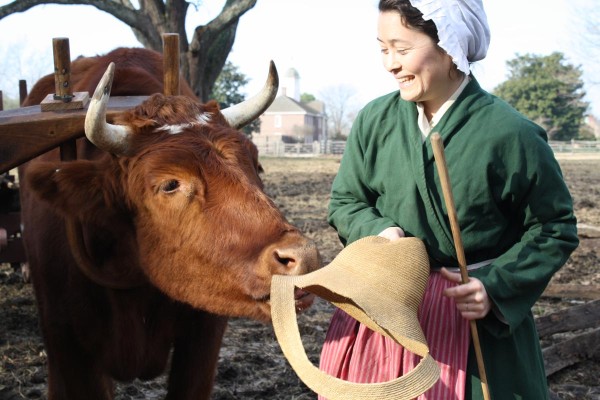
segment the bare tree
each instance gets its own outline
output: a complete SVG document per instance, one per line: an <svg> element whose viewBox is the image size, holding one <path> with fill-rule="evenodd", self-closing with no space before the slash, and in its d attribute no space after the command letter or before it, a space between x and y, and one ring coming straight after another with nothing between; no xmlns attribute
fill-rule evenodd
<svg viewBox="0 0 600 400"><path fill-rule="evenodd" d="M331 137L348 136L353 119L356 114L356 107L351 100L356 94L356 89L349 85L340 85L327 87L320 92L320 97L326 106L326 113L330 130L332 133Z"/></svg>
<svg viewBox="0 0 600 400"><path fill-rule="evenodd" d="M600 84L600 78L598 78L600 71L597 61L600 57L600 9L594 4L584 2L582 3L577 1L570 4L572 13L571 18L571 25L576 32L575 39L573 44L579 56L584 62L587 73L589 84L597 85Z"/></svg>
<svg viewBox="0 0 600 400"><path fill-rule="evenodd" d="M37 49L28 48L24 42L20 42L7 45L3 43L0 47L0 78L0 83L5 84L8 82L15 82L18 80L24 80L26 85L29 82L35 82L39 77L48 73L48 69L44 60L52 60L52 49L48 48L45 52L41 52ZM19 88L15 84L12 90L6 87L1 87L0 89L5 90L4 95L4 110L18 108L20 103L19 94Z"/></svg>
<svg viewBox="0 0 600 400"><path fill-rule="evenodd" d="M130 0L17 0L0 7L0 19L15 13L23 12L41 4L70 4L91 5L102 11L106 12L131 27L136 37L144 47L162 52L162 33L178 33L180 38L181 69L183 75L190 84L200 99L206 101L218 76L226 61L234 42L239 18L246 12L254 7L258 0L227 0L220 14L205 25L200 25L195 28L191 40L188 39L185 29L185 21L188 7L192 5L199 8L201 1L171 0L139 0L137 9Z"/></svg>

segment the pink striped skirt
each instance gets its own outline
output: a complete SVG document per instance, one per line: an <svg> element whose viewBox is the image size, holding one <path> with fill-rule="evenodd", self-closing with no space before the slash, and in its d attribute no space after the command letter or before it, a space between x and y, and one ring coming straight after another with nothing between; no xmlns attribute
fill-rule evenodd
<svg viewBox="0 0 600 400"><path fill-rule="evenodd" d="M389 381L403 375L414 368L420 361L420 357L414 355L392 340L367 328L338 308L333 315L321 354L320 369L335 377L356 383L372 383ZM463 400L465 395L466 370L470 337L469 322L461 316L453 300L442 295L443 290L456 284L445 280L438 272L431 272L424 298L419 308L418 316L432 355L441 368L441 377L433 387L419 397L418 400ZM319 396L319 400L327 400L323 397Z"/></svg>

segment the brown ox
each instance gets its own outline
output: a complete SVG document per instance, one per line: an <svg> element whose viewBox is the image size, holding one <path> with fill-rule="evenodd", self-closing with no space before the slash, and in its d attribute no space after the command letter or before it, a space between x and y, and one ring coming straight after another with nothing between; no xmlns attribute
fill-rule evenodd
<svg viewBox="0 0 600 400"><path fill-rule="evenodd" d="M111 86L111 72L115 64L113 95L143 95L161 91L162 60L159 54L144 49L120 49L105 56L77 60L72 63L73 91L93 91L103 72L107 70L94 95L86 117L86 137L98 147L83 139L77 144L85 160L58 162L56 152L45 155L22 168L22 207L25 241L48 359L48 399L109 399L113 397L113 380L150 379L164 372L170 359L168 399L209 399L214 378L216 363L227 316L242 316L267 321L271 315L268 299L272 274L302 274L317 268L321 263L316 247L287 222L263 191L256 149L246 137L231 126L246 123L259 115L273 98L277 78L256 97L221 112L215 102L199 104L186 84L181 91L191 97L155 94L139 106L115 118L114 125L107 124L104 113ZM46 84L53 79L46 76L31 92L25 105L38 103L52 88Z"/></svg>

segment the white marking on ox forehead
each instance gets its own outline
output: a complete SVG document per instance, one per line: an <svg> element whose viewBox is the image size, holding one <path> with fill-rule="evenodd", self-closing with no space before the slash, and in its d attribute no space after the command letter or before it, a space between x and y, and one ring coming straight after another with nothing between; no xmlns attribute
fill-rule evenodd
<svg viewBox="0 0 600 400"><path fill-rule="evenodd" d="M211 114L206 112L196 116L196 120L188 123L173 125L165 125L160 127L155 130L159 131L163 131L167 132L172 135L179 134L185 130L185 129L190 128L197 125L203 126L207 125L211 120Z"/></svg>

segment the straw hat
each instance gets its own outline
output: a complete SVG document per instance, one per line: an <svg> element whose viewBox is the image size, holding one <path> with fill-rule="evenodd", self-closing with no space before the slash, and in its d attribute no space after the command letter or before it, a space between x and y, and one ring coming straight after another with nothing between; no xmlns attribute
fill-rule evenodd
<svg viewBox="0 0 600 400"><path fill-rule="evenodd" d="M331 400L412 399L425 392L439 379L440 373L437 363L430 355L428 346L417 316L418 307L422 300L429 276L429 263L424 244L418 238L405 238L395 241L376 236L369 236L354 242L341 251L329 265L305 275L297 276L275 275L272 280L271 297L272 322L276 336L284 354L299 377L312 390ZM324 373L312 364L304 350L296 319L294 293L296 287L312 293L334 304L371 329L387 336L422 358L419 364L407 374L388 382L363 384L348 382Z"/></svg>

